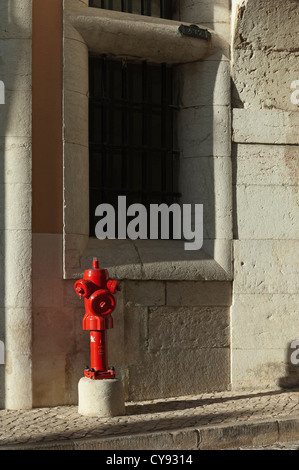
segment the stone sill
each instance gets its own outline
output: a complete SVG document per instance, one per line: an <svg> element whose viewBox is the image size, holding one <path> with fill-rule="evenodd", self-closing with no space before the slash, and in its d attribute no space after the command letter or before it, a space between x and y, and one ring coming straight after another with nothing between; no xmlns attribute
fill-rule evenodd
<svg viewBox="0 0 299 470"><path fill-rule="evenodd" d="M90 53L101 54L106 54L117 58L136 59L140 60L145 59L150 62L157 63L167 62L169 64L193 62L203 59L208 56L223 48L223 40L213 30L211 39L207 40L183 36L179 33L178 28L182 22L113 11L94 8L83 8L76 12L70 11L67 16L70 23L82 37L87 46Z"/></svg>
<svg viewBox="0 0 299 470"><path fill-rule="evenodd" d="M84 270L91 268L93 256L98 258L100 267L108 269L110 277L120 280L202 280L227 281L232 280L231 257L231 240L204 240L204 249L189 251L184 250L184 242L173 240L133 240L128 239L100 240L89 237L86 248L80 258L80 267L66 269L64 279L77 279L83 276ZM218 263L209 253L212 249L220 253L222 264Z"/></svg>

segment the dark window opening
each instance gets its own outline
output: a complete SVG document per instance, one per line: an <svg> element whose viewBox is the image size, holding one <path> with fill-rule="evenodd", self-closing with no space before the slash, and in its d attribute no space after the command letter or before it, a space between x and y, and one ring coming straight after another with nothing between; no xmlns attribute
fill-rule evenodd
<svg viewBox="0 0 299 470"><path fill-rule="evenodd" d="M100 217L95 217L95 209L99 204L110 203L117 212L119 194L126 196L127 207L135 202L145 205L149 216L149 205L165 203L169 205L175 202L179 202L178 183L177 179L178 173L179 152L174 148L174 132L177 108L173 103L173 87L172 68L165 64L157 65L150 65L145 62L135 63L108 60L104 57L90 57L89 62L90 92L89 109L90 221L90 236L95 236L95 226Z"/></svg>
<svg viewBox="0 0 299 470"><path fill-rule="evenodd" d="M163 18L167 19L171 19L172 15L172 0L89 0L89 6L92 7L105 9L118 11L123 12L143 15Z"/></svg>

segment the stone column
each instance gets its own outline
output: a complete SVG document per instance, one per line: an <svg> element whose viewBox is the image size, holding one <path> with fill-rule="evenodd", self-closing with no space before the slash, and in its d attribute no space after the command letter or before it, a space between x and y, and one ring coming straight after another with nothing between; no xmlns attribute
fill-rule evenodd
<svg viewBox="0 0 299 470"><path fill-rule="evenodd" d="M1 61L0 78L5 86L5 104L0 106L0 159L1 163L0 174L0 235L1 239L0 252L0 338L5 344L5 365L0 365L0 408L21 409L32 408L31 363L31 258L31 145L31 44L32 0L8 0L0 3L0 49Z"/></svg>

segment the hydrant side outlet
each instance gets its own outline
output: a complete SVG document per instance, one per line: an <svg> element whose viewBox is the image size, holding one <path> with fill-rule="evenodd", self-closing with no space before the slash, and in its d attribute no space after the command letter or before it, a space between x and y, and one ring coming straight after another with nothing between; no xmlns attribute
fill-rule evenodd
<svg viewBox="0 0 299 470"><path fill-rule="evenodd" d="M90 368L85 368L84 373L85 377L92 379L113 379L115 375L114 369L108 367L107 330L113 328L113 319L111 315L116 306L116 301L114 295L119 289L119 281L109 279L109 275L107 269L100 269L97 258L94 258L92 268L85 271L83 278L75 282L74 289L77 294L80 298L84 298L85 308L85 314L82 323L83 330L90 330L90 344L91 364Z"/></svg>

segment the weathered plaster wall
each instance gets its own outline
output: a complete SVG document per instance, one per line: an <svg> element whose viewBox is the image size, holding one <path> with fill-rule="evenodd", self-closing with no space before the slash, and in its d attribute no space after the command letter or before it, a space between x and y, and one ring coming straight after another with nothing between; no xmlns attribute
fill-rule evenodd
<svg viewBox="0 0 299 470"><path fill-rule="evenodd" d="M235 216L234 231L234 277L232 319L232 383L234 388L263 388L298 383L298 367L290 364L290 342L299 337L298 318L298 180L299 134L298 105L291 103L291 82L299 78L298 59L298 32L299 16L298 1L290 0L283 2L277 0L253 1L239 2L235 15L236 19L232 46L232 66L233 148Z"/></svg>

